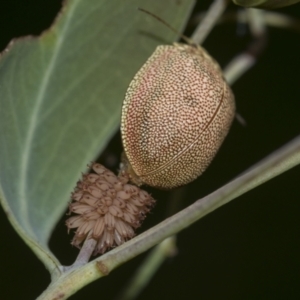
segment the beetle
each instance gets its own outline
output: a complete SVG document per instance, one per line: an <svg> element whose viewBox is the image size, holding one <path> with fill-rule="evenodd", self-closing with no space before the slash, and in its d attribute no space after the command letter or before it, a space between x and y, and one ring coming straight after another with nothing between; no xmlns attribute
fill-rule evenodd
<svg viewBox="0 0 300 300"><path fill-rule="evenodd" d="M213 159L227 134L235 114L235 105L234 96L229 86L225 80L218 64L202 47L185 38L189 44L178 43L158 46L154 52L134 77L129 86L123 103L121 121L121 133L124 150L122 157L121 174L127 174L132 182L139 186L143 184L158 188L169 189L189 183L203 173Z"/></svg>

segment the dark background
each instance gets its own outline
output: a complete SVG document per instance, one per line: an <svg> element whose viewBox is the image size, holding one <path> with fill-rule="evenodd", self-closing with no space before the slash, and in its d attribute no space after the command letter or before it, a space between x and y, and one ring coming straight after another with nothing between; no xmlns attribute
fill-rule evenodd
<svg viewBox="0 0 300 300"><path fill-rule="evenodd" d="M212 213L178 235L178 255L166 261L139 299L285 299L300 299L300 198L300 168L297 167L259 187ZM203 176L185 188L184 201L180 204L183 208L218 188L299 134L300 124L300 32L275 28L269 28L269 42L257 65L238 81L233 87L239 112L247 122L247 126L242 126L236 120L227 138L216 158ZM1 257L0 288L0 299L34 299L46 288L51 278L44 267L14 231L1 209L0 214ZM21 0L0 1L0 49L3 50L11 38L31 34L38 34L49 27L60 8L61 0L47 0L32 2ZM223 67L233 57L247 47L251 39L246 26L237 28L233 23L227 23L214 29L204 45ZM85 299L93 296L97 299L113 299L126 283L146 255L144 254L123 265L108 276L89 285L70 298L74 300ZM63 219L59 222L50 242L51 248L64 265L73 263L78 251L69 245L71 236L67 234ZM165 219L172 198L176 192L164 192L148 189L158 201L153 213L149 216L141 230L144 230ZM117 133L99 160L114 170L118 169L118 161L121 151L120 137ZM300 19L300 4L277 10ZM206 9L209 1L200 0L193 13ZM230 10L236 10L237 6L231 5ZM238 34L244 31L244 35Z"/></svg>

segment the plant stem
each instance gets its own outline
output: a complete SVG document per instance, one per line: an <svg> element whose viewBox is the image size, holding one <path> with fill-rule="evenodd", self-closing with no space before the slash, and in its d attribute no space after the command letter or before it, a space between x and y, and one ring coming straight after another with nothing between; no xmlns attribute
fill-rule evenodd
<svg viewBox="0 0 300 300"><path fill-rule="evenodd" d="M264 20L266 25L270 27L283 28L289 30L294 30L300 32L300 22L299 20L288 15L272 11L264 11ZM228 12L222 15L218 21L216 25L220 25L229 22L235 22L244 23L248 24L248 14L245 8L240 10L232 12ZM193 24L199 24L204 18L206 13L201 11L193 20Z"/></svg>
<svg viewBox="0 0 300 300"><path fill-rule="evenodd" d="M267 39L267 35L264 17L264 12L256 9L247 9L248 21L249 25L253 38L253 42L248 46L247 50L235 57L223 70L223 74L228 83L231 85L253 66L255 64L258 57L261 54L265 47Z"/></svg>
<svg viewBox="0 0 300 300"><path fill-rule="evenodd" d="M300 136L275 152L240 176L216 191L191 205L185 209L167 219L131 240L83 266L68 271L50 285L37 300L50 300L57 299L64 300L89 283L103 276L107 275L115 268L152 247L168 237L173 235L182 230L219 207L276 176L286 171L300 163Z"/></svg>
<svg viewBox="0 0 300 300"><path fill-rule="evenodd" d="M191 37L191 38L195 44L202 44L220 17L226 8L228 3L228 0L214 0L213 2L206 13L201 23L199 24Z"/></svg>
<svg viewBox="0 0 300 300"><path fill-rule="evenodd" d="M154 248L140 266L129 283L126 283L126 286L117 298L119 300L126 300L135 299L142 291L154 276L166 259L177 254L176 239L175 235L164 240ZM186 186L184 186L172 191L169 198L167 212L167 217L171 216L179 211L179 207L184 197L186 190Z"/></svg>
<svg viewBox="0 0 300 300"><path fill-rule="evenodd" d="M78 255L75 261L71 266L67 266L63 268L63 271L67 271L81 266L87 263L88 263L89 260L97 244L97 242L96 240L91 238L87 238L82 246Z"/></svg>
<svg viewBox="0 0 300 300"><path fill-rule="evenodd" d="M231 85L245 73L256 63L256 59L252 56L247 53L242 53L233 58L223 70L223 74L225 78L229 85Z"/></svg>
<svg viewBox="0 0 300 300"><path fill-rule="evenodd" d="M120 300L129 300L136 299L158 270L165 260L167 258L174 255L177 251L176 246L176 237L172 236L164 240L151 251L143 263L139 268L125 289L120 295L117 299Z"/></svg>

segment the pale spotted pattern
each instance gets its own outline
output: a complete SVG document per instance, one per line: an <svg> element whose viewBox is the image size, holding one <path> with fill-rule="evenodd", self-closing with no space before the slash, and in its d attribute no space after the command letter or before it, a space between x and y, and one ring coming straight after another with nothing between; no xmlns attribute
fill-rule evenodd
<svg viewBox="0 0 300 300"><path fill-rule="evenodd" d="M130 165L128 171L132 181L138 184L147 184L151 186L162 188L171 188L188 183L198 177L209 165L227 134L235 113L234 97L229 87L223 78L219 67L203 48L184 44L175 44L171 46L159 46L133 79L127 91L122 110L121 129L123 146L128 161L124 163L125 167Z"/></svg>

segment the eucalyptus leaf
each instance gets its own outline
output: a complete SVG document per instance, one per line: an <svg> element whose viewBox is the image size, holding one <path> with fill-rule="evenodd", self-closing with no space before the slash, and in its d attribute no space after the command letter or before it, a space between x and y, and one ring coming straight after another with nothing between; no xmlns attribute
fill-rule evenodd
<svg viewBox="0 0 300 300"><path fill-rule="evenodd" d="M13 41L2 56L0 63L0 101L1 105L0 118L0 170L1 202L13 226L25 241L42 261L54 276L59 274L59 263L48 247L48 241L55 225L66 209L71 193L82 171L86 170L86 165L98 155L118 128L122 101L127 87L132 77L158 44L170 43L176 39L176 35L155 20L137 10L138 6L150 10L169 22L180 31L193 5L193 0L184 1L102 0L69 0L65 4L61 13L51 28L38 37L27 37Z"/></svg>

